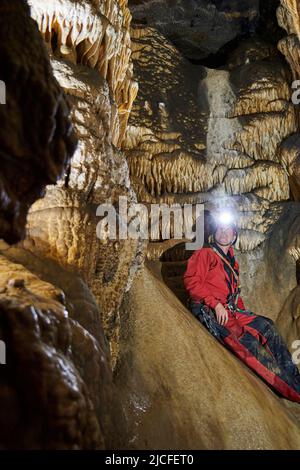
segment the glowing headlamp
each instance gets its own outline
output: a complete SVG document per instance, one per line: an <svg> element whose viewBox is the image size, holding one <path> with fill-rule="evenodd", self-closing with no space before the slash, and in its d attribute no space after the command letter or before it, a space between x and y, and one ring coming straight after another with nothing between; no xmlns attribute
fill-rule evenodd
<svg viewBox="0 0 300 470"><path fill-rule="evenodd" d="M230 225L234 223L234 218L233 214L229 211L223 211L217 215L217 223L223 226L225 226Z"/></svg>

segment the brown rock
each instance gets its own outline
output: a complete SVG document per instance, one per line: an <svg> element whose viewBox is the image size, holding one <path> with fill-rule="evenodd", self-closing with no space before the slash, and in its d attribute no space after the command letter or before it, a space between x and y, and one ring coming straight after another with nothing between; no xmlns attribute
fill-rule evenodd
<svg viewBox="0 0 300 470"><path fill-rule="evenodd" d="M285 407L283 402L258 378L243 364L215 340L182 304L175 298L160 277L160 263L153 262L136 277L131 291L127 294L122 307L121 320L122 329L120 353L115 371L115 380L118 388L122 389L123 401L129 420L129 436L126 449L294 449L298 449L300 444L300 425Z"/></svg>
<svg viewBox="0 0 300 470"><path fill-rule="evenodd" d="M1 175L0 184L0 237L11 243L23 239L27 213L32 203L43 195L46 184L56 183L59 178L63 176L76 147L76 139L69 117L70 106L53 75L46 50L42 43L36 24L29 16L29 9L25 1L21 0L12 1L2 0L0 7L0 60L1 64L0 79L6 84L6 104L0 106L0 119L1 123L0 134Z"/></svg>

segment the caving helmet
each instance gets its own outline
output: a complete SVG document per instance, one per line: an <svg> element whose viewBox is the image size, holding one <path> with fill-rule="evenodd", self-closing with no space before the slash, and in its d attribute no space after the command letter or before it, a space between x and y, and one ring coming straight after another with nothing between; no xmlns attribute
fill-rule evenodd
<svg viewBox="0 0 300 470"><path fill-rule="evenodd" d="M238 237L238 230L235 219L237 219L236 218L233 212L227 209L222 209L224 210L220 210L217 212L212 214L211 221L211 227L209 239L209 242L212 243L215 241L215 234L217 230L220 226L225 227L231 227L233 230L235 234L234 238L231 244L232 246L236 244Z"/></svg>

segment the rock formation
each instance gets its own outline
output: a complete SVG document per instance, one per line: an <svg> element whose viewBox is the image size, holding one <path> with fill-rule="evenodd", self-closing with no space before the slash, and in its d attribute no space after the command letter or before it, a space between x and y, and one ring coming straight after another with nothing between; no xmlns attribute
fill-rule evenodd
<svg viewBox="0 0 300 470"><path fill-rule="evenodd" d="M128 429L129 437L127 448L135 449L298 449L300 442L299 422L292 416L291 411L297 412L298 404L288 410L284 405L286 400L279 399L250 371L219 344L180 302L165 285L160 273L161 262L147 262L145 269L137 275L132 288L125 296L121 314L121 323L123 327L119 360L115 373L115 381L122 393L125 409L131 418Z"/></svg>
<svg viewBox="0 0 300 470"><path fill-rule="evenodd" d="M32 155L9 133L10 140L1 139L1 155L5 156L6 147L15 141L19 147L9 149L15 161L21 150L27 158L20 166L22 172L17 203L27 208L41 193L46 184L56 182L59 176L64 176L55 187L48 186L43 199L32 206L28 219L27 236L23 243L11 248L3 244L1 291L1 333L7 347L7 376L3 381L1 396L5 409L1 422L11 416L10 432L5 432L1 440L1 447L40 448L108 448L113 445L119 446L124 434L125 421L120 400L112 382L112 367L109 344L104 334L101 319L107 328L107 336L117 335L118 323L115 317L124 290L129 287L138 258L139 242L119 244L104 240L102 246L96 235L96 207L110 197L113 203L121 193L134 199L135 195L130 187L126 162L116 146L126 122L129 103L135 84L130 82L130 65L125 31L128 11L115 4L112 12L107 4L109 18L106 22L115 21L120 37L120 56L124 62L124 68L118 63L119 74L110 83L103 77L108 71L96 69L89 63L78 64L77 68L70 58L52 56L51 67L36 24L28 15L29 9L20 1L19 21L33 38L27 56L23 54L25 74L29 77L31 66L33 86L23 93L16 82L7 90L9 106L1 108L8 126L10 117L15 120L11 125L13 131L24 140L26 135L32 147ZM20 31L19 43L11 41L11 58L4 48L3 55L10 59L12 75L15 70L22 77L12 45L20 52L22 36ZM10 164L9 171L2 167L2 173L14 189L13 180L15 172ZM108 37L104 36L104 49L107 62L112 61ZM2 19L12 25L10 8L7 3ZM75 149L74 128L78 137L78 145L70 167L69 158ZM19 232L24 231L26 211L21 216ZM13 216L20 214L15 205L9 208ZM99 305L89 290L88 284L99 297ZM7 241L15 241L14 233L3 237ZM37 135L46 137L38 148ZM70 105L73 127L67 119ZM39 19L33 4L31 14ZM85 37L83 45L88 48L89 39ZM101 297L106 309L99 309ZM33 99L34 95L42 98L36 103ZM40 1L38 6L48 7L46 3ZM120 20L124 22L123 28L117 27ZM107 35L114 32L109 24ZM21 100L28 95L24 108ZM20 109L12 107L15 100ZM111 348L114 354L114 343L112 337ZM31 112L32 122L26 116ZM115 186L115 194L109 189ZM31 199L25 199L27 191Z"/></svg>
<svg viewBox="0 0 300 470"><path fill-rule="evenodd" d="M129 28L131 17L126 0L118 2L112 0L104 2L100 0L80 1L64 1L56 0L49 2L41 2L37 0L29 0L28 2L31 7L31 15L37 22L49 52L72 63L85 65L98 71L101 77L106 80L114 99L110 128L112 135L112 143L116 145L121 142L125 131L129 112L137 92L137 85L132 79L132 64L130 60L131 53Z"/></svg>
<svg viewBox="0 0 300 470"><path fill-rule="evenodd" d="M7 0L3 0L0 7L1 29L0 35L1 43L1 80L5 83L7 104L0 106L1 127L0 132L1 147L0 218L0 237L11 243L18 241L23 237L28 209L43 193L46 185L55 183L63 174L76 147L76 139L69 118L69 108L67 100L54 77L49 63L46 50L41 43L38 30L33 20L28 17L29 8L24 1L19 0L13 3ZM24 44L24 37L29 39ZM30 109L30 120L27 114Z"/></svg>
<svg viewBox="0 0 300 470"><path fill-rule="evenodd" d="M163 41L163 37L153 30L135 28L132 33L133 43L133 57L140 84L140 93L134 105L123 147L126 151L133 183L140 200L147 202L191 203L212 201L223 195L233 196L243 212L240 224L242 231L240 242L241 248L251 250L262 242L270 225L275 222L280 214L280 207L275 203L289 199L288 170L294 161L281 161L281 144L286 143L286 138L297 131L297 114L290 100L290 85L288 69L277 57L275 51L257 39L242 44L233 54L227 70L215 70L190 66L171 44ZM163 59L169 68L159 66ZM194 89L198 78L199 88Z"/></svg>
<svg viewBox="0 0 300 470"><path fill-rule="evenodd" d="M242 272L243 296L250 309L278 320L278 325L291 350L298 333L297 282L299 207L297 201L298 130L299 126L298 108L291 102L293 73L282 58L273 42L252 34L233 47L219 67L215 69L201 66L193 67L175 48L169 35L170 42L152 26L152 18L157 12L152 8L150 17L133 25L132 32L134 69L139 81L139 92L129 119L128 130L123 146L129 163L131 180L139 199L144 202L191 204L205 201L207 209L222 203L225 196L239 213L240 240L238 246ZM172 248L170 241L163 242L162 238L148 246L148 259L163 260L157 269L162 272L166 283L183 303L187 295L182 288L182 277L188 256L181 242ZM154 382L144 370L145 365L139 359L143 354L138 351L135 381L139 380L138 373L144 378L143 385L151 397L155 389L173 388L168 379ZM149 406L140 407L140 430L151 425L147 420L155 405L149 400ZM135 305L130 313L136 325L139 308ZM132 349L132 362L135 357L134 351L140 343L138 338ZM161 377L167 375L156 370L155 376ZM281 39L279 47L281 52L285 39ZM147 10L143 4L135 11ZM127 406L135 410L135 404L130 402ZM142 311L146 308L141 297ZM139 319L144 326L146 317ZM168 67L160 67L162 61ZM166 315L167 307L160 315ZM291 407L297 415L297 407ZM158 399L165 400L160 393ZM186 110L182 119L182 109Z"/></svg>
<svg viewBox="0 0 300 470"><path fill-rule="evenodd" d="M281 0L278 8L277 13L278 22L281 27L285 29L288 35L282 39L278 45L279 49L285 56L287 60L291 67L293 74L294 78L299 78L299 41L300 37L299 16L299 8L297 0Z"/></svg>
<svg viewBox="0 0 300 470"><path fill-rule="evenodd" d="M7 85L7 104L0 107L3 126L0 131L1 174L0 233L0 339L5 341L7 360L1 379L0 447L32 449L297 449L300 445L300 407L279 397L236 358L218 344L186 308L182 277L190 252L185 252L183 241L164 240L161 232L157 240L99 238L98 205L112 203L119 223L122 217L118 206L120 195L130 203L205 204L207 209L229 202L239 215L240 236L237 253L242 270L243 296L250 308L275 319L290 348L299 337L299 133L299 108L291 101L293 79L299 79L299 17L297 1L282 0L278 13L278 28L275 15L276 1L218 1L176 2L171 12L167 2L112 0L32 0L11 2L2 0L0 8L1 37L0 54L6 69L0 75ZM16 18L20 27L16 36L13 26Z"/></svg>
<svg viewBox="0 0 300 470"><path fill-rule="evenodd" d="M51 272L56 286L41 280L41 269L38 277L24 267L1 256L1 287L0 302L1 338L5 339L7 360L7 364L2 367L0 394L2 405L0 416L1 429L0 438L2 449L99 449L110 446L112 442L108 438L123 422L112 422L111 414L108 410L112 407L122 416L119 402L116 398L109 365L109 351L101 333L99 315L96 326L92 316L97 318L98 308L83 281L55 266L48 265L47 270ZM64 286L64 291L56 287L61 281ZM81 314L83 309L86 314L83 322ZM27 256L23 263L29 264Z"/></svg>
<svg viewBox="0 0 300 470"><path fill-rule="evenodd" d="M72 119L79 138L79 144L66 178L56 188L49 188L44 199L33 206L30 213L28 228L29 235L24 244L25 248L40 256L58 260L64 266L81 274L94 294L99 304L102 319L113 350L117 346L118 322L117 311L125 291L129 288L135 270L139 264L143 249L138 240L98 240L96 228L100 218L96 218L96 209L102 203L111 202L116 208L120 196L126 196L129 202L137 201L131 188L125 155L119 149L119 144L123 139L132 102L137 92L137 82L132 79L132 67L129 30L130 14L125 2L56 2L44 3L34 0L30 0L31 14L36 20L49 49L54 74L72 103ZM63 237L57 237L57 233L63 233Z"/></svg>
<svg viewBox="0 0 300 470"><path fill-rule="evenodd" d="M130 7L134 24L141 24L155 29L172 41L182 54L188 58L198 60L216 52L223 46L233 40L242 33L254 30L259 18L259 0L214 0L210 1L202 0L191 1L179 0L172 2L172 7L164 0L155 1L151 0L130 0Z"/></svg>
<svg viewBox="0 0 300 470"><path fill-rule="evenodd" d="M226 68L214 69L190 64L163 36L152 28L136 27L132 28L132 43L134 67L139 83L139 93L135 101L128 125L128 131L123 143L130 169L131 181L140 201L147 203L192 204L205 203L207 208L223 203L223 198L230 196L230 202L239 213L240 236L237 247L243 252L242 258L245 271L252 269L250 282L244 282L244 294L251 308L276 318L289 292L296 286L295 263L288 253L282 254L284 264L292 275L285 277L280 289L273 293L271 300L263 295L252 296L253 290L264 292L270 283L270 277L262 276L261 260L265 257L271 231L276 223L289 209L290 188L289 183L297 159L298 111L291 101L291 74L275 47L255 36L243 41L230 55ZM155 260L171 246L171 242L160 239L148 246L148 257ZM186 257L185 252L179 256L174 253L175 260L181 263ZM180 275L175 281L176 288L183 282ZM177 266L181 275L184 266ZM169 66L160 67L162 61ZM246 274L243 279L248 281Z"/></svg>
<svg viewBox="0 0 300 470"><path fill-rule="evenodd" d="M299 248L299 212L294 219L288 238L289 251L295 262L297 267L297 273L298 285L293 289L283 305L278 317L278 324L286 341L290 344L292 344L299 339L300 330L299 315L299 305L298 301L299 293L299 261L300 257ZM277 16L279 25L286 30L288 35L281 40L278 46L280 50L285 56L291 68L294 80L293 87L295 91L300 83L296 81L300 78L299 72L300 34L300 15L298 2L286 0L282 0L280 6L277 11ZM299 201L299 173L300 169L299 140L300 134L297 134L287 139L284 152L286 159L291 159L292 163L290 167L290 184L293 197L296 201ZM296 106L298 123L299 123L299 106Z"/></svg>

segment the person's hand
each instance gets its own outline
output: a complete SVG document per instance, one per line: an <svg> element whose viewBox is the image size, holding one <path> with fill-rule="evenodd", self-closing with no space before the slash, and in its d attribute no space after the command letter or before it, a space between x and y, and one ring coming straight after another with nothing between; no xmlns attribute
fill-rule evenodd
<svg viewBox="0 0 300 470"><path fill-rule="evenodd" d="M219 302L215 308L215 310L216 316L219 324L224 325L228 322L228 313L224 306L220 303Z"/></svg>

